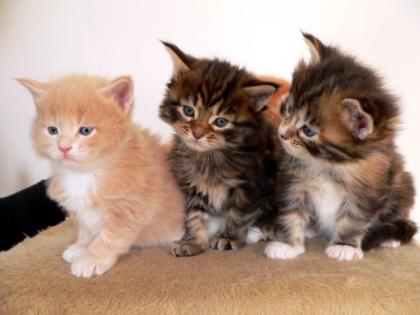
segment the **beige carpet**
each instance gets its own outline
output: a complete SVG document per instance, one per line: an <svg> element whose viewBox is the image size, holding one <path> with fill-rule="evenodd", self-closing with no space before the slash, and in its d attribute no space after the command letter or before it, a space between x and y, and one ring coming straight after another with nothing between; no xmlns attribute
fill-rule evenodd
<svg viewBox="0 0 420 315"><path fill-rule="evenodd" d="M66 222L44 232L35 238L27 240L10 251L0 254L0 314L225 314L420 314L420 248L411 244L395 250L375 250L368 253L364 260L353 262L340 262L325 258L321 244L309 244L307 254L291 261L271 261L262 255L263 244L251 246L239 251L220 252L210 251L200 256L189 258L177 258L170 256L166 249L146 249L132 252L121 259L111 271L100 277L89 279L77 279L70 275L69 266L61 258L62 251L72 241L74 234L71 222Z"/></svg>

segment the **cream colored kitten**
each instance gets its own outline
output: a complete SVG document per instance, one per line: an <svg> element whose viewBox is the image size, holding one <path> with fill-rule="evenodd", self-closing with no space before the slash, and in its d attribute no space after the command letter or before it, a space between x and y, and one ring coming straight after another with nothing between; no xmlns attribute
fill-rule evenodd
<svg viewBox="0 0 420 315"><path fill-rule="evenodd" d="M46 84L27 79L18 80L33 93L37 110L37 115L33 125L33 137L38 153L51 161L53 173L49 181L48 194L70 213L77 223L78 235L76 243L68 247L63 254L63 259L71 264L71 273L78 277L89 277L102 274L111 268L122 254L126 253L133 245L138 247L165 245L183 236L183 199L167 164L167 149L160 143L160 139L146 130L136 127L129 117L133 106L133 84L130 77L121 77L111 82L101 78L82 75L72 75Z"/></svg>

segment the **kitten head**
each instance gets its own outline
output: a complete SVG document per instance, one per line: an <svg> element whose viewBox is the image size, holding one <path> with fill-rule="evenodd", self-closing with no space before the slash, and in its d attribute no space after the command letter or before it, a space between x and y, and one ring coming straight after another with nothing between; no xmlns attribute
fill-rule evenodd
<svg viewBox="0 0 420 315"><path fill-rule="evenodd" d="M303 34L311 50L312 60L308 63L301 61L294 72L290 94L283 100L280 111L282 119L279 129L279 136L286 151L299 158L310 161L319 160L334 162L344 162L365 157L374 151L382 149L393 141L399 114L394 97L387 92L383 86L381 80L375 72L361 64L353 57L345 54L336 48L325 45L311 34Z"/></svg>
<svg viewBox="0 0 420 315"><path fill-rule="evenodd" d="M168 43L163 43L173 60L174 68L172 77L167 86L166 95L160 107L160 117L174 128L177 138L184 142L187 147L195 151L205 151L234 148L254 141L252 137L260 126L262 122L262 112L277 86L275 82L266 82L259 80L254 76L246 71L227 62L216 59L198 59L184 53L175 45Z"/></svg>
<svg viewBox="0 0 420 315"><path fill-rule="evenodd" d="M133 84L131 78L127 76L118 78L114 81L110 81L97 77L81 75L71 75L45 84L29 79L17 79L21 84L28 88L34 98L37 114L33 124L32 134L36 148L39 154L57 164L74 169L83 169L111 157L117 151L119 146L123 143L130 125L130 114L132 110L133 98Z"/></svg>

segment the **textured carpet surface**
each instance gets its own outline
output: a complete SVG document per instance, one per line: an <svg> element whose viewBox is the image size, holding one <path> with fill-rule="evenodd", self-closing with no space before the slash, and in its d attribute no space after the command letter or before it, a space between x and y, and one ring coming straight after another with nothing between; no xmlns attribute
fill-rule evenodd
<svg viewBox="0 0 420 315"><path fill-rule="evenodd" d="M274 261L263 257L263 243L247 247L243 250L223 252L209 251L202 255L190 258L177 258L170 256L167 249L145 249L132 252L125 256L105 275L90 279L78 279L69 274L69 265L61 259L62 250L73 241L75 232L70 221L45 231L33 239L28 239L8 252L0 253L0 314L303 314L420 314L420 248L411 244L395 250L375 250L367 253L364 260L353 262L340 262L326 258L323 253L323 246L319 243L310 243L306 254L292 261Z"/></svg>

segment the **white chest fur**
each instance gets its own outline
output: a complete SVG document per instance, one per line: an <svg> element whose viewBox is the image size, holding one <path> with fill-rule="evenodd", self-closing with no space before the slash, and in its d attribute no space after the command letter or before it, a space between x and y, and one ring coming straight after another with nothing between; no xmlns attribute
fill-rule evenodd
<svg viewBox="0 0 420 315"><path fill-rule="evenodd" d="M334 182L329 178L325 176L319 176L318 178L312 179L308 190L309 196L314 208L317 221L318 227L322 232L331 235L335 229L337 216L339 210L342 205L346 195L343 187Z"/></svg>
<svg viewBox="0 0 420 315"><path fill-rule="evenodd" d="M77 221L92 230L97 230L102 221L102 216L98 210L92 208L91 199L96 190L98 177L93 173L72 171L70 170L64 170L57 173L56 177L63 193L61 203L69 212L75 216Z"/></svg>
<svg viewBox="0 0 420 315"><path fill-rule="evenodd" d="M88 205L90 198L96 187L96 178L94 174L90 173L78 172L69 170L65 170L60 172L56 175L59 183L63 192L65 199L64 201L69 211L73 211L77 212L79 209L84 208Z"/></svg>

